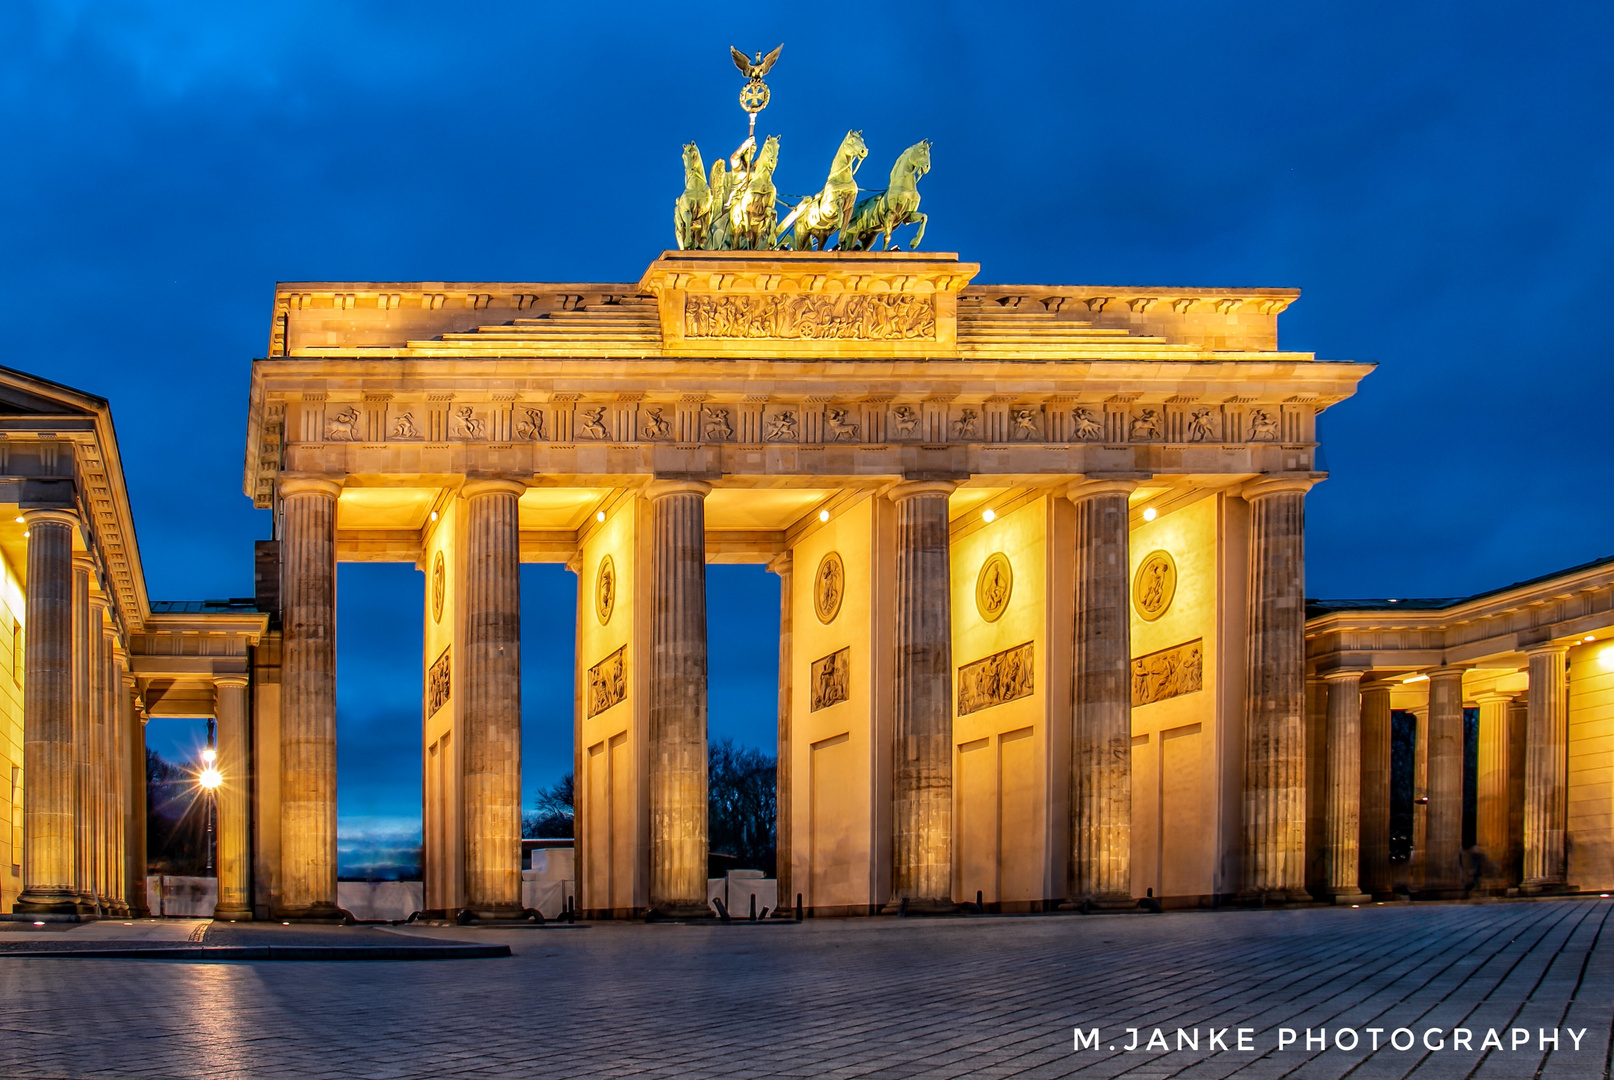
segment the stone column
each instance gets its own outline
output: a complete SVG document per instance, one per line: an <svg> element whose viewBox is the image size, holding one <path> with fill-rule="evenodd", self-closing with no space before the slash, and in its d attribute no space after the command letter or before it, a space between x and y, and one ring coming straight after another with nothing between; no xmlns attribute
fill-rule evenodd
<svg viewBox="0 0 1614 1080"><path fill-rule="evenodd" d="M1527 650L1529 673L1527 737L1525 773L1524 864L1521 889L1533 893L1561 891L1566 887L1567 751L1567 726L1566 645L1544 644Z"/></svg>
<svg viewBox="0 0 1614 1080"><path fill-rule="evenodd" d="M1413 715L1414 723L1414 736L1412 790L1413 795L1411 852L1405 871L1408 896L1418 893L1422 889L1426 857L1428 812L1428 781L1429 709L1426 697L1424 705L1405 710Z"/></svg>
<svg viewBox="0 0 1614 1080"><path fill-rule="evenodd" d="M652 569L649 593L651 648L649 660L650 848L649 904L658 914L701 918L712 913L706 899L708 850L707 643L704 531L704 499L711 486L697 481L661 480L648 485L645 494L652 504Z"/></svg>
<svg viewBox="0 0 1614 1080"><path fill-rule="evenodd" d="M77 869L76 810L77 806L74 687L74 570L71 545L78 520L73 513L57 510L33 510L23 513L28 531L24 695L24 773L26 785L24 817L23 890L13 909L19 914L76 914L82 910Z"/></svg>
<svg viewBox="0 0 1614 1080"><path fill-rule="evenodd" d="M341 487L326 479L284 476L280 480L283 520L281 532L283 620L282 718L281 723L281 885L278 914L283 918L330 919L342 917L337 904L335 673L336 500Z"/></svg>
<svg viewBox="0 0 1614 1080"><path fill-rule="evenodd" d="M72 700L73 792L75 881L82 911L89 913L97 910L94 861L95 841L94 788L91 778L91 750L93 746L93 715L95 654L99 646L99 632L92 633L91 589L95 576L94 564L87 556L77 555L73 557L72 614Z"/></svg>
<svg viewBox="0 0 1614 1080"><path fill-rule="evenodd" d="M1391 751L1391 708L1389 687L1380 682L1361 687L1361 746L1360 845L1359 879L1362 890L1376 899L1387 899L1393 892L1392 866L1389 860Z"/></svg>
<svg viewBox="0 0 1614 1080"><path fill-rule="evenodd" d="M1508 794L1510 786L1508 732L1508 715L1512 702L1512 695L1491 692L1478 695L1479 715L1476 806L1476 844L1481 860L1481 883L1487 892L1505 892L1509 849L1509 815Z"/></svg>
<svg viewBox="0 0 1614 1080"><path fill-rule="evenodd" d="M945 480L901 483L888 494L896 510L894 701L894 736L892 802L892 910L952 910L952 729L953 713L951 648L949 498L956 485Z"/></svg>
<svg viewBox="0 0 1614 1080"><path fill-rule="evenodd" d="M463 616L461 746L463 753L462 787L464 802L466 907L483 918L517 918L521 916L521 755L519 538L518 501L526 486L510 480L473 480L460 490L468 509Z"/></svg>
<svg viewBox="0 0 1614 1080"><path fill-rule="evenodd" d="M1327 753L1326 828L1327 890L1337 904L1357 904L1370 901L1362 892L1359 873L1361 834L1362 740L1362 698L1359 683L1364 672L1357 670L1341 670L1327 673L1327 711L1325 744Z"/></svg>
<svg viewBox="0 0 1614 1080"><path fill-rule="evenodd" d="M1305 794L1304 671L1304 497L1311 484L1307 479L1285 478L1255 482L1242 493L1250 505L1244 795L1245 844L1243 898L1308 901L1304 886Z"/></svg>
<svg viewBox="0 0 1614 1080"><path fill-rule="evenodd" d="M776 872L777 890L776 913L781 914L792 910L794 898L791 869L792 845L792 796L791 779L793 684L792 654L793 624L793 556L787 550L768 563L768 569L779 575L781 584L778 695L778 732L776 790Z"/></svg>
<svg viewBox="0 0 1614 1080"><path fill-rule="evenodd" d="M1068 492L1076 510L1075 625L1073 644L1072 779L1072 840L1073 900L1077 905L1131 907L1131 774L1130 583L1128 497L1137 485L1130 481L1100 481L1075 484Z"/></svg>
<svg viewBox="0 0 1614 1080"><path fill-rule="evenodd" d="M105 620L107 605L104 595L93 592L89 599L86 638L88 661L88 681L87 698L88 734L83 777L85 785L82 802L87 828L80 833L87 838L86 861L89 889L101 914L110 916L112 907L109 882L107 821L109 800L106 780L108 768L108 742L106 669L107 651Z"/></svg>
<svg viewBox="0 0 1614 1080"><path fill-rule="evenodd" d="M1443 667L1430 672L1429 685L1426 827L1425 831L1426 855L1423 865L1422 895L1429 898L1460 898L1464 893L1461 860L1463 774L1463 668Z"/></svg>
<svg viewBox="0 0 1614 1080"><path fill-rule="evenodd" d="M149 915L145 886L147 863L146 836L146 751L144 735L144 720L136 705L137 681L132 672L126 669L122 672L120 701L124 726L128 736L129 750L126 762L128 794L126 800L128 819L126 827L126 864L128 902L131 916L139 918Z"/></svg>
<svg viewBox="0 0 1614 1080"><path fill-rule="evenodd" d="M104 888L111 914L118 917L127 915L128 909L125 891L126 875L124 868L124 788L123 781L127 771L123 763L125 747L118 705L120 691L119 670L120 648L115 630L110 624L104 628L102 653L103 675L101 680L105 737L102 765L99 775L104 788L103 840Z"/></svg>
<svg viewBox="0 0 1614 1080"><path fill-rule="evenodd" d="M216 838L218 899L213 918L221 920L244 921L252 918L251 904L248 829L248 803L249 755L247 743L247 710L248 676L242 674L214 677L217 759L215 763L223 781L215 793L217 820Z"/></svg>

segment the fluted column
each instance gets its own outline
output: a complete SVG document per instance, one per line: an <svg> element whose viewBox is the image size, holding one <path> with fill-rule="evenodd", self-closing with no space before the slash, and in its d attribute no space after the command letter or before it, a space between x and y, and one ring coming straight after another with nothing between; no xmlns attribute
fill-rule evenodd
<svg viewBox="0 0 1614 1080"><path fill-rule="evenodd" d="M74 687L74 571L71 548L78 518L68 511L34 509L23 514L28 530L24 697L24 772L26 787L24 813L23 891L13 907L16 912L71 914L81 910L77 864L76 810L77 806Z"/></svg>
<svg viewBox="0 0 1614 1080"><path fill-rule="evenodd" d="M1451 898L1463 894L1463 879L1461 861L1463 776L1463 668L1443 667L1430 672L1429 685L1426 828L1425 832L1426 854L1423 866L1422 894L1433 898Z"/></svg>
<svg viewBox="0 0 1614 1080"><path fill-rule="evenodd" d="M121 692L120 702L124 727L128 737L128 751L125 762L126 776L126 864L127 898L130 914L136 918L148 916L145 887L147 863L146 836L146 751L144 733L144 720L136 705L137 680L126 664L121 674Z"/></svg>
<svg viewBox="0 0 1614 1080"><path fill-rule="evenodd" d="M1390 897L1393 889L1392 867L1389 858L1391 767L1391 707L1389 687L1381 683L1361 687L1361 731L1360 855L1359 878L1362 891L1378 899Z"/></svg>
<svg viewBox="0 0 1614 1080"><path fill-rule="evenodd" d="M776 790L776 851L777 911L782 912L790 910L794 897L791 868L792 846L792 796L791 781L793 682L792 655L793 633L793 557L787 550L768 563L768 569L779 575L781 583L778 694L778 732Z"/></svg>
<svg viewBox="0 0 1614 1080"><path fill-rule="evenodd" d="M1076 510L1075 627L1073 639L1072 782L1072 861L1075 903L1091 905L1131 906L1131 765L1129 495L1137 485L1127 480L1078 483L1069 492Z"/></svg>
<svg viewBox="0 0 1614 1080"><path fill-rule="evenodd" d="M87 628L88 678L87 702L88 732L85 760L83 805L87 818L87 860L88 884L97 906L104 916L112 913L109 878L107 825L109 796L106 780L108 761L108 742L106 669L108 650L105 629L107 605L104 595L93 592L89 599L89 620Z"/></svg>
<svg viewBox="0 0 1614 1080"><path fill-rule="evenodd" d="M526 486L510 480L478 480L466 483L460 492L468 507L461 672L463 679L462 725L466 907L483 917L515 917L521 915L521 749L519 540L518 501Z"/></svg>
<svg viewBox="0 0 1614 1080"><path fill-rule="evenodd" d="M1326 824L1327 888L1336 903L1361 903L1370 899L1362 892L1359 873L1361 833L1362 719L1361 670L1339 670L1326 674L1327 688L1326 748L1327 757Z"/></svg>
<svg viewBox="0 0 1614 1080"><path fill-rule="evenodd" d="M95 575L94 562L86 555L75 555L73 559L72 628L73 790L75 881L82 911L96 911L94 786L91 775L94 720L93 712L95 659L99 646L99 632L92 632L91 594Z"/></svg>
<svg viewBox="0 0 1614 1080"><path fill-rule="evenodd" d="M687 917L710 915L706 897L708 849L707 636L705 593L704 499L711 486L697 481L667 480L653 482L646 490L652 515L651 654L649 658L650 844L649 904L658 913Z"/></svg>
<svg viewBox="0 0 1614 1080"><path fill-rule="evenodd" d="M901 483L889 493L896 510L894 715L895 735L892 796L892 904L915 910L948 910L952 908L952 747L953 713L950 598L949 496L957 485L943 480Z"/></svg>
<svg viewBox="0 0 1614 1080"><path fill-rule="evenodd" d="M1476 843L1481 859L1482 884L1487 891L1496 892L1506 889L1506 869L1509 862L1509 772L1508 717L1513 695L1497 693L1485 693L1477 696L1479 708L1479 725L1477 745L1476 812Z"/></svg>
<svg viewBox="0 0 1614 1080"><path fill-rule="evenodd" d="M337 905L335 652L336 578L335 515L339 485L325 479L287 476L280 481L283 516L281 536L282 565L283 643L281 744L281 882L279 914L284 918L337 918L341 913Z"/></svg>
<svg viewBox="0 0 1614 1080"><path fill-rule="evenodd" d="M1566 646L1549 644L1527 650L1529 679L1525 785L1524 865L1521 889L1536 893L1558 891L1566 887L1567 753L1567 689L1565 675Z"/></svg>
<svg viewBox="0 0 1614 1080"><path fill-rule="evenodd" d="M216 844L217 856L217 902L213 918L236 921L251 919L247 807L249 756L247 742L247 709L248 677L243 674L214 677L217 766L222 781L215 793L217 820Z"/></svg>
<svg viewBox="0 0 1614 1080"><path fill-rule="evenodd" d="M1428 780L1429 710L1427 699L1424 704L1408 710L1414 718L1414 732L1412 794L1413 798L1411 852L1405 871L1408 895L1415 894L1422 890L1427 852L1428 794Z"/></svg>
<svg viewBox="0 0 1614 1080"><path fill-rule="evenodd" d="M123 778L126 771L122 766L124 741L119 723L118 698L120 690L118 656L120 650L115 629L108 623L103 629L101 659L103 673L100 682L103 723L102 755L97 775L103 791L101 841L105 906L112 916L123 917L128 911L124 887L126 875L123 866Z"/></svg>
<svg viewBox="0 0 1614 1080"><path fill-rule="evenodd" d="M1245 849L1243 895L1247 898L1306 900L1305 879L1304 588L1304 497L1311 481L1285 478L1255 482L1243 490L1250 507L1244 793Z"/></svg>

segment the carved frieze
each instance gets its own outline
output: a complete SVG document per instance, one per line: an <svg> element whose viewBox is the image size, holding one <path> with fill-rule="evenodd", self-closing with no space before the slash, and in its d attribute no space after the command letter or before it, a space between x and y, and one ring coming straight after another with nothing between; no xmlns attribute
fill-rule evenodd
<svg viewBox="0 0 1614 1080"><path fill-rule="evenodd" d="M603 626L608 624L613 613L616 594L616 579L613 557L607 553L601 560L597 570L595 585L596 613L599 623Z"/></svg>
<svg viewBox="0 0 1614 1080"><path fill-rule="evenodd" d="M357 430L360 414L357 407L349 406L339 412L328 421L324 437L328 441L358 441L360 437Z"/></svg>
<svg viewBox="0 0 1614 1080"><path fill-rule="evenodd" d="M730 409L711 407L703 409L704 422L703 431L705 442L725 442L732 441L734 432L730 419Z"/></svg>
<svg viewBox="0 0 1614 1080"><path fill-rule="evenodd" d="M832 551L823 556L816 572L813 585L814 609L820 622L827 625L833 621L839 612L845 591L845 573L843 561L837 552Z"/></svg>
<svg viewBox="0 0 1614 1080"><path fill-rule="evenodd" d="M645 411L645 418L643 428L643 438L651 440L669 440L673 438L673 424L664 414L664 406L648 406Z"/></svg>
<svg viewBox="0 0 1614 1080"><path fill-rule="evenodd" d="M420 440L422 436L412 412L407 411L398 415L394 420L389 432L389 439L404 441Z"/></svg>
<svg viewBox="0 0 1614 1080"><path fill-rule="evenodd" d="M1152 622L1160 618L1169 608L1174 598L1177 581L1177 569L1173 558L1167 551L1160 549L1149 553L1140 564L1134 576L1132 590L1134 607L1145 621Z"/></svg>
<svg viewBox="0 0 1614 1080"><path fill-rule="evenodd" d="M1193 410L1188 422L1188 441L1193 442L1213 441L1216 437L1216 430L1214 424L1214 411L1209 408L1200 408Z"/></svg>
<svg viewBox="0 0 1614 1080"><path fill-rule="evenodd" d="M1078 407L1072 410L1071 419L1071 432L1075 441L1092 441L1100 439L1103 435L1103 426L1090 408Z"/></svg>
<svg viewBox="0 0 1614 1080"><path fill-rule="evenodd" d="M454 409L451 427L453 435L456 439L474 440L486 438L486 421L476 416L472 406L462 406Z"/></svg>
<svg viewBox="0 0 1614 1080"><path fill-rule="evenodd" d="M957 701L958 716L963 716L1031 695L1034 690L1034 642L1026 642L958 668Z"/></svg>
<svg viewBox="0 0 1614 1080"><path fill-rule="evenodd" d="M1268 442L1277 441L1280 437L1280 422L1277 416L1265 409L1252 409L1249 415L1251 428L1249 437L1251 442Z"/></svg>
<svg viewBox="0 0 1614 1080"><path fill-rule="evenodd" d="M685 297L683 337L687 338L832 340L841 339L871 341L936 339L936 312L933 300L927 296L843 294L838 296L816 295L740 294L723 296L695 295Z"/></svg>
<svg viewBox="0 0 1614 1080"><path fill-rule="evenodd" d="M996 622L1007 609L1013 586L1013 575L1010 561L1003 552L995 552L987 558L979 571L976 589L976 603L981 618L988 622Z"/></svg>
<svg viewBox="0 0 1614 1080"><path fill-rule="evenodd" d="M428 694L428 716L435 715L451 697L451 647L446 647L429 669L427 682Z"/></svg>
<svg viewBox="0 0 1614 1080"><path fill-rule="evenodd" d="M1015 441L1040 441L1041 435L1039 411L1032 407L1015 407L1010 410L1011 430L1011 439Z"/></svg>
<svg viewBox="0 0 1614 1080"><path fill-rule="evenodd" d="M899 439L908 439L914 437L921 418L920 413L910 405L897 405L892 409L891 420L891 425Z"/></svg>
<svg viewBox="0 0 1614 1080"><path fill-rule="evenodd" d="M812 662L810 688L810 711L814 712L849 699L849 674L850 650L849 646Z"/></svg>
<svg viewBox="0 0 1614 1080"><path fill-rule="evenodd" d="M1161 417L1159 411L1154 409L1143 409L1131 420L1129 430L1130 441L1136 442L1159 441L1162 437Z"/></svg>
<svg viewBox="0 0 1614 1080"><path fill-rule="evenodd" d="M953 421L953 434L955 438L962 440L973 440L980 437L980 431L979 427L980 415L978 410L970 408L964 408L959 411L958 417Z"/></svg>
<svg viewBox="0 0 1614 1080"><path fill-rule="evenodd" d="M1202 638L1132 659L1131 702L1133 707L1142 706L1203 689L1203 661Z"/></svg>
<svg viewBox="0 0 1614 1080"><path fill-rule="evenodd" d="M588 717L591 718L609 709L625 699L627 687L625 669L625 648L624 644L588 670Z"/></svg>
<svg viewBox="0 0 1614 1080"><path fill-rule="evenodd" d="M794 411L784 410L774 414L768 419L766 436L766 440L770 442L796 442L799 437L799 427L797 415Z"/></svg>
<svg viewBox="0 0 1614 1080"><path fill-rule="evenodd" d="M604 405L580 410L583 426L583 432L589 439L602 440L608 438L608 432L604 421L605 409Z"/></svg>
<svg viewBox="0 0 1614 1080"><path fill-rule="evenodd" d="M850 409L832 407L826 411L826 427L830 441L858 441L861 425Z"/></svg>
<svg viewBox="0 0 1614 1080"><path fill-rule="evenodd" d="M520 411L523 417L515 423L515 433L517 438L524 441L541 441L546 438L544 416L543 411L539 408L528 408L524 407Z"/></svg>

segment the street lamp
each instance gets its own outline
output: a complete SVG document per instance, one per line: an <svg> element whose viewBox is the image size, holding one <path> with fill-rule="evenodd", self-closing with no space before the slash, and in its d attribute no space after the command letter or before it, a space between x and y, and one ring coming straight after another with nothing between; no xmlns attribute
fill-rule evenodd
<svg viewBox="0 0 1614 1080"><path fill-rule="evenodd" d="M207 824L206 849L207 857L206 870L211 873L214 866L214 841L216 790L222 784L222 776L216 764L217 758L214 718L207 721L207 744L201 755L205 766L198 776L198 784L205 791L207 798L206 806Z"/></svg>

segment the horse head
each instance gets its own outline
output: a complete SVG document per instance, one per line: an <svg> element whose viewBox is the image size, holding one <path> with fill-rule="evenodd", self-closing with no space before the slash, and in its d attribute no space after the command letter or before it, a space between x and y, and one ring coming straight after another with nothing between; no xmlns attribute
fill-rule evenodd
<svg viewBox="0 0 1614 1080"><path fill-rule="evenodd" d="M868 151L860 130L848 131L841 144L838 153L838 157L843 157L855 164L862 161L868 156Z"/></svg>
<svg viewBox="0 0 1614 1080"><path fill-rule="evenodd" d="M683 145L683 157L686 176L686 181L697 178L705 180L705 171L701 154L696 143L692 141Z"/></svg>
<svg viewBox="0 0 1614 1080"><path fill-rule="evenodd" d="M765 182L771 181L771 176L778 162L780 137L770 135L766 139L756 159L754 166L754 175Z"/></svg>

